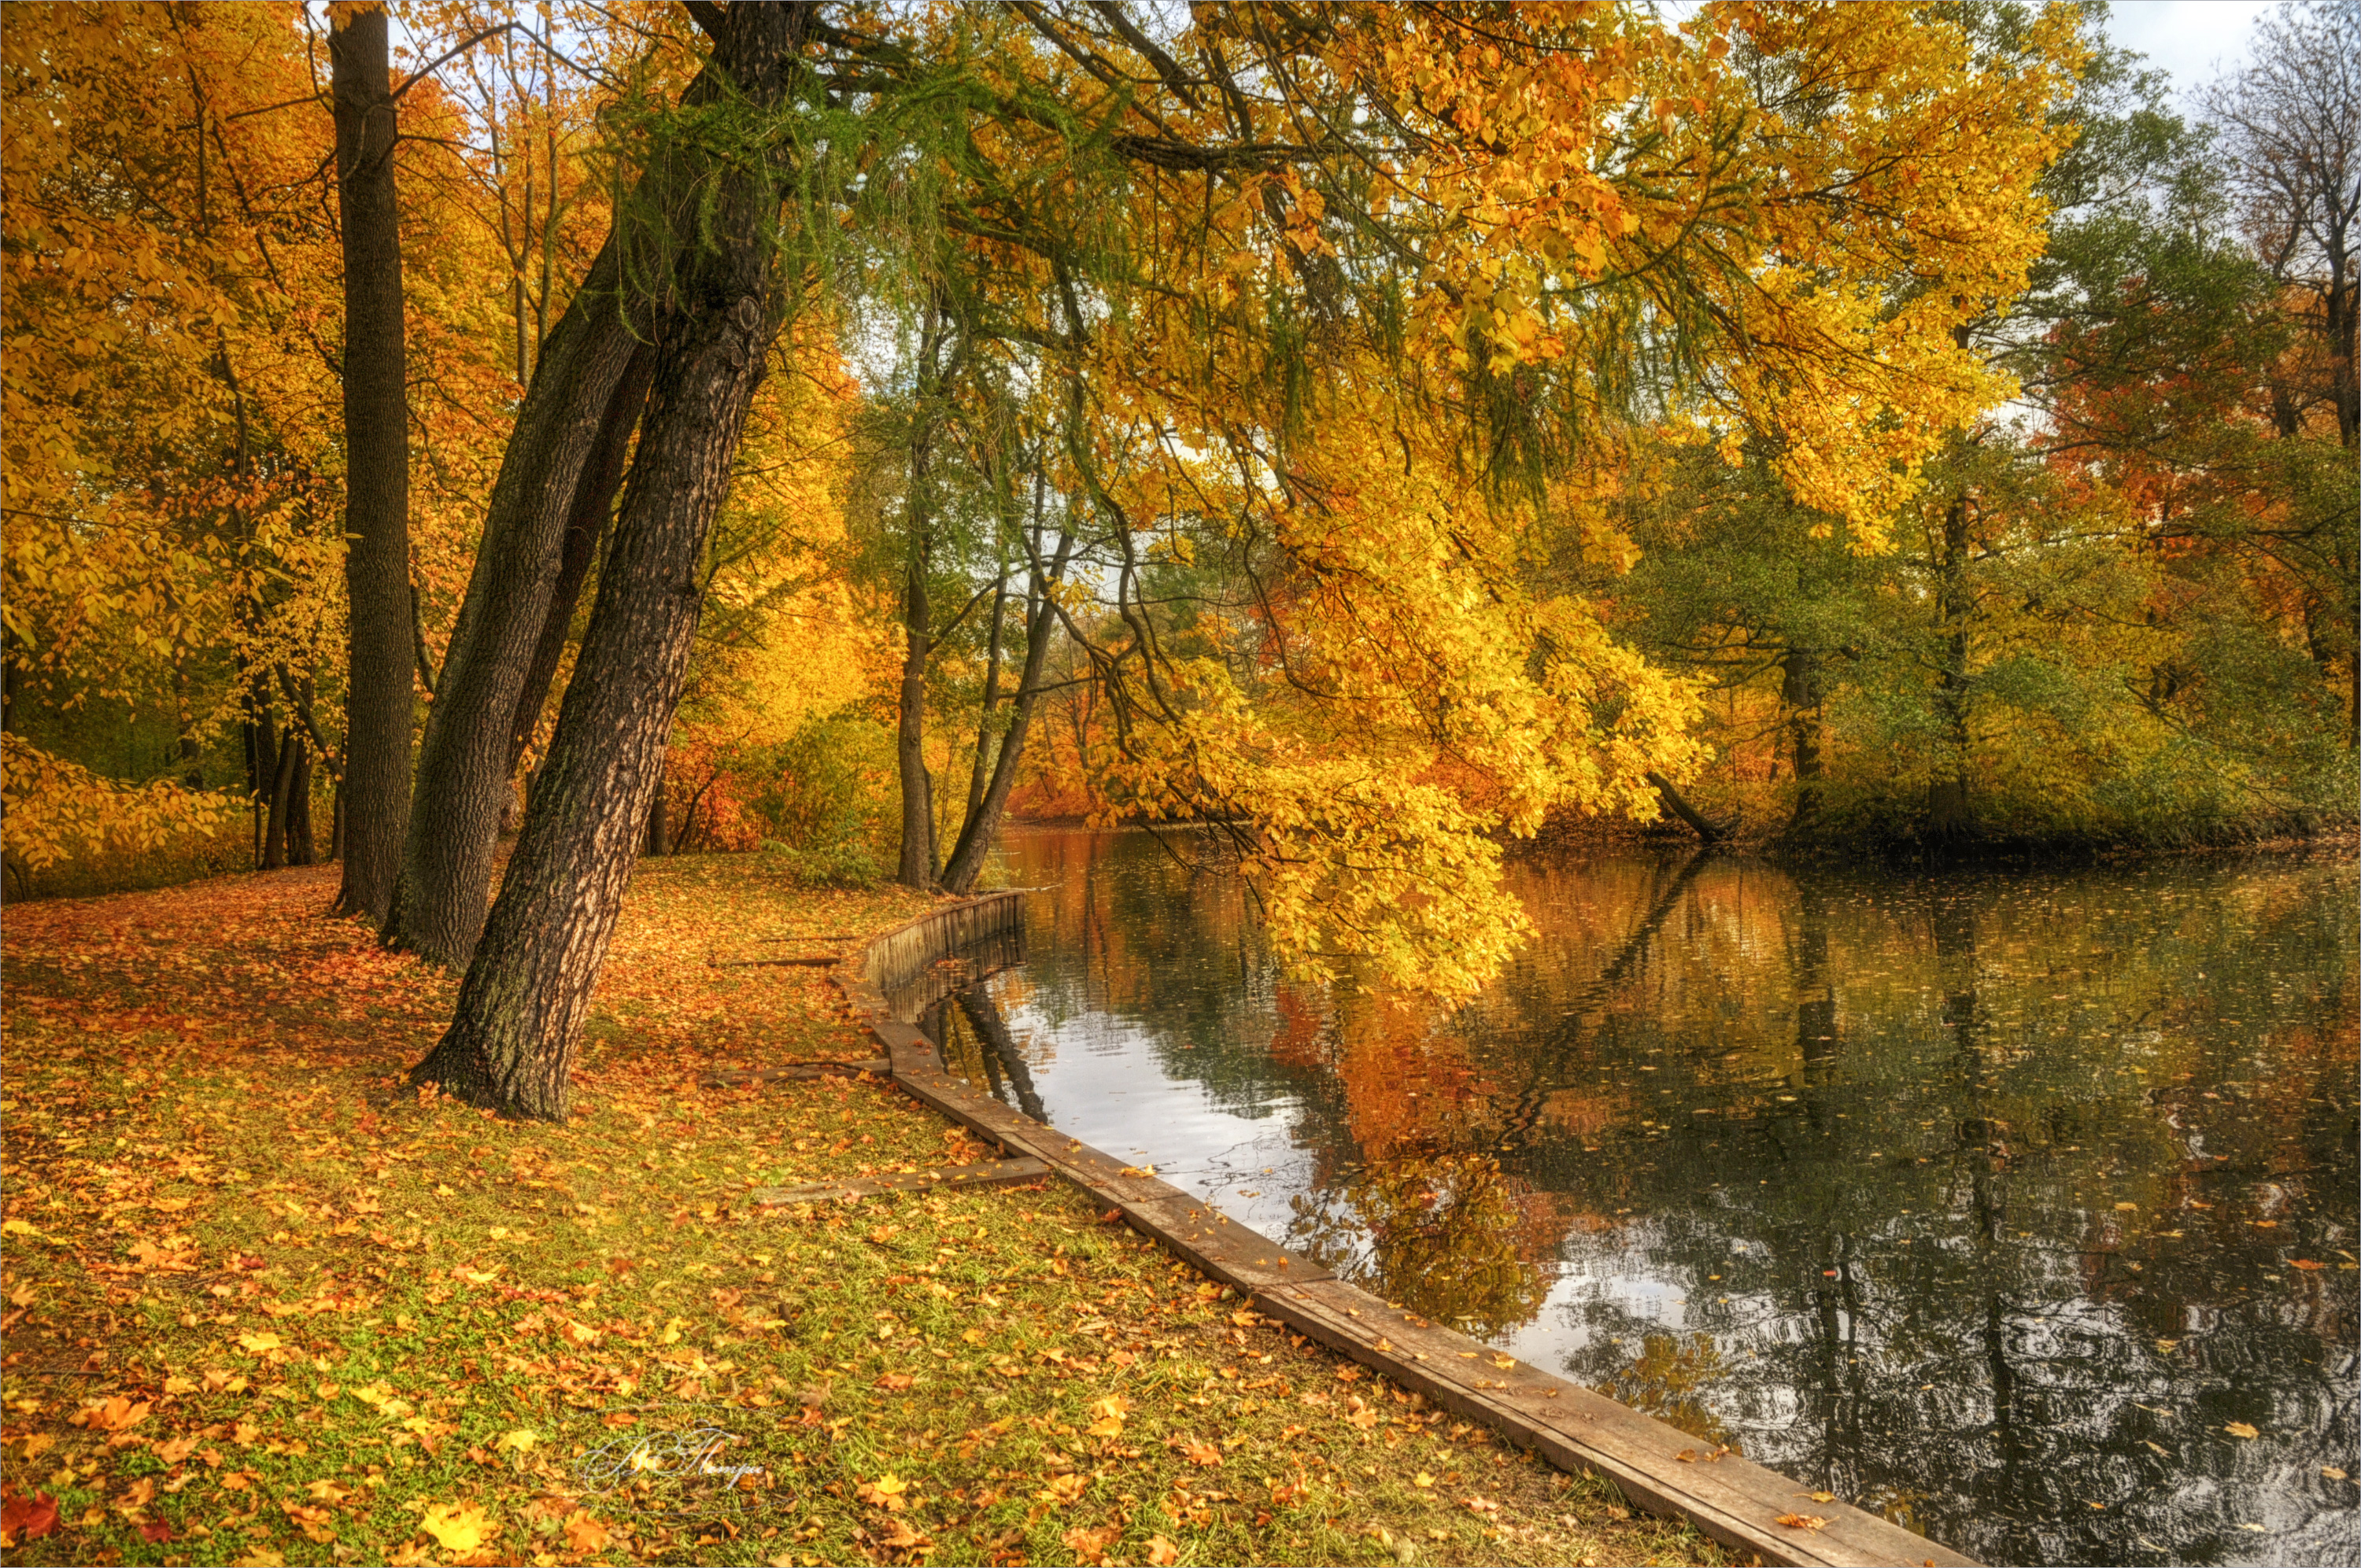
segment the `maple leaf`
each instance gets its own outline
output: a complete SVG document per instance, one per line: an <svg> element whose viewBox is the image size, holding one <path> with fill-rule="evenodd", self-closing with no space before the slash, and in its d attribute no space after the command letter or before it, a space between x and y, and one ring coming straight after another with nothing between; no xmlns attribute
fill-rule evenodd
<svg viewBox="0 0 2361 1568"><path fill-rule="evenodd" d="M565 1520L564 1530L567 1543L577 1554L587 1556L604 1551L612 1539L612 1532L608 1525L588 1511L578 1509Z"/></svg>
<svg viewBox="0 0 2361 1568"><path fill-rule="evenodd" d="M872 1483L863 1483L856 1488L857 1498L873 1507L895 1513L908 1506L910 1499L907 1496L908 1483L889 1473Z"/></svg>
<svg viewBox="0 0 2361 1568"><path fill-rule="evenodd" d="M1218 1465L1222 1461L1221 1451L1212 1444L1191 1440L1184 1445L1182 1451L1185 1458L1191 1464L1207 1467Z"/></svg>
<svg viewBox="0 0 2361 1568"><path fill-rule="evenodd" d="M1816 1530L1825 1528L1829 1521L1822 1517L1790 1513L1778 1516L1774 1522L1784 1527L1800 1530Z"/></svg>
<svg viewBox="0 0 2361 1568"><path fill-rule="evenodd" d="M1152 1568L1171 1568L1179 1563L1180 1552L1176 1543L1160 1534L1150 1536L1147 1548L1148 1561Z"/></svg>
<svg viewBox="0 0 2361 1568"><path fill-rule="evenodd" d="M239 1334L237 1343L247 1351L258 1354L266 1353L281 1347L282 1342L277 1334L267 1332L254 1332Z"/></svg>
<svg viewBox="0 0 2361 1568"><path fill-rule="evenodd" d="M55 1497L46 1493L35 1493L28 1496L10 1491L0 1501L0 1531L15 1545L44 1538L55 1529L60 1515Z"/></svg>
<svg viewBox="0 0 2361 1568"><path fill-rule="evenodd" d="M451 1503L431 1506L422 1518L422 1528L447 1551L465 1554L475 1552L498 1531L481 1506Z"/></svg>

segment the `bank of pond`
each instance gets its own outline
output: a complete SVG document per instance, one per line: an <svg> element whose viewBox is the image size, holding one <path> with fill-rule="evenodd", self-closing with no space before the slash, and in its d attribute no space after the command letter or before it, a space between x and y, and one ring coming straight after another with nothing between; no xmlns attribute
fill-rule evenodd
<svg viewBox="0 0 2361 1568"><path fill-rule="evenodd" d="M2165 860L2054 871L1800 869L1686 846L1605 845L1513 871L1539 931L1499 981L1455 1011L1287 981L1263 950L1244 890L1145 833L1045 828L1014 835L1002 854L1005 882L1031 888L1022 948L989 954L976 982L930 1000L921 1020L954 1069L1016 1108L1158 1173L1377 1292L1991 1563L2350 1562L2361 1541L2357 1449L2356 1069L2361 1034L2354 860L2348 852Z"/></svg>

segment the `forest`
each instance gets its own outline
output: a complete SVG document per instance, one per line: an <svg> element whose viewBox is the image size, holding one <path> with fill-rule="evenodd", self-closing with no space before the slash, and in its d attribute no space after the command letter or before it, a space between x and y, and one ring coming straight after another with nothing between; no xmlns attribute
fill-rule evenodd
<svg viewBox="0 0 2361 1568"><path fill-rule="evenodd" d="M1707 5L1679 23L1637 6L807 5L12 5L5 23L5 795L10 896L82 893L338 861L338 908L433 962L469 970L447 1081L568 1037L636 859L690 850L757 852L814 884L974 888L1005 825L1029 819L1200 824L1253 890L1274 942L1310 974L1349 960L1446 995L1481 984L1521 937L1502 856L1630 820L1806 853L1960 855L2277 839L2350 824L2356 786L2356 79L2336 5L2282 8L2194 115L2105 34L2103 6Z"/></svg>
<svg viewBox="0 0 2361 1568"><path fill-rule="evenodd" d="M2360 776L2360 3L2294 0L2260 11L2208 84L2150 68L2099 0L1595 0L1591 3L734 0L20 0L0 6L0 895L6 899L0 1537L8 1562L925 1563L2345 1561L2355 1516L2353 850Z"/></svg>

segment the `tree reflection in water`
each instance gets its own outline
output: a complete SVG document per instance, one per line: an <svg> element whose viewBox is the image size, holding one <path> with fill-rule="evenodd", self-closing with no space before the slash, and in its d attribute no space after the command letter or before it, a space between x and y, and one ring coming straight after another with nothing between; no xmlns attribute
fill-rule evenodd
<svg viewBox="0 0 2361 1568"><path fill-rule="evenodd" d="M1814 1484L1882 1509L1992 1562L2351 1561L2354 1526L2356 1453L2356 935L2351 861L2306 858L1940 877L1785 872L1739 858L1620 852L1520 876L1543 937L1500 983L1454 1014L1292 986L1270 970L1234 887L1180 876L1145 839L1062 832L1018 839L1010 880L1063 886L1031 902L1027 964L994 981L1006 1054L954 1003L972 1077L1010 1084L1015 1061L1048 1117L1101 1146L1147 1149L1163 1170L1427 1317L1455 1321Z"/></svg>

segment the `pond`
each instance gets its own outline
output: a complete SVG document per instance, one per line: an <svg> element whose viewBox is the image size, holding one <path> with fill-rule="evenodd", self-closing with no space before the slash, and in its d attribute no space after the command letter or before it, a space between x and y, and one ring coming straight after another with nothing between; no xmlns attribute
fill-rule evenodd
<svg viewBox="0 0 2361 1568"><path fill-rule="evenodd" d="M2349 1563L2356 1560L2356 918L2353 861L2317 854L2015 872L1792 872L1744 858L1626 845L1513 873L1540 932L1502 980L1455 1013L1288 981L1269 961L1237 883L1185 867L1148 833L1042 830L1012 836L1003 860L1008 883L1030 886L1024 959L928 1014L951 1068L1028 1113L1157 1172L1368 1288L1991 1563Z"/></svg>

